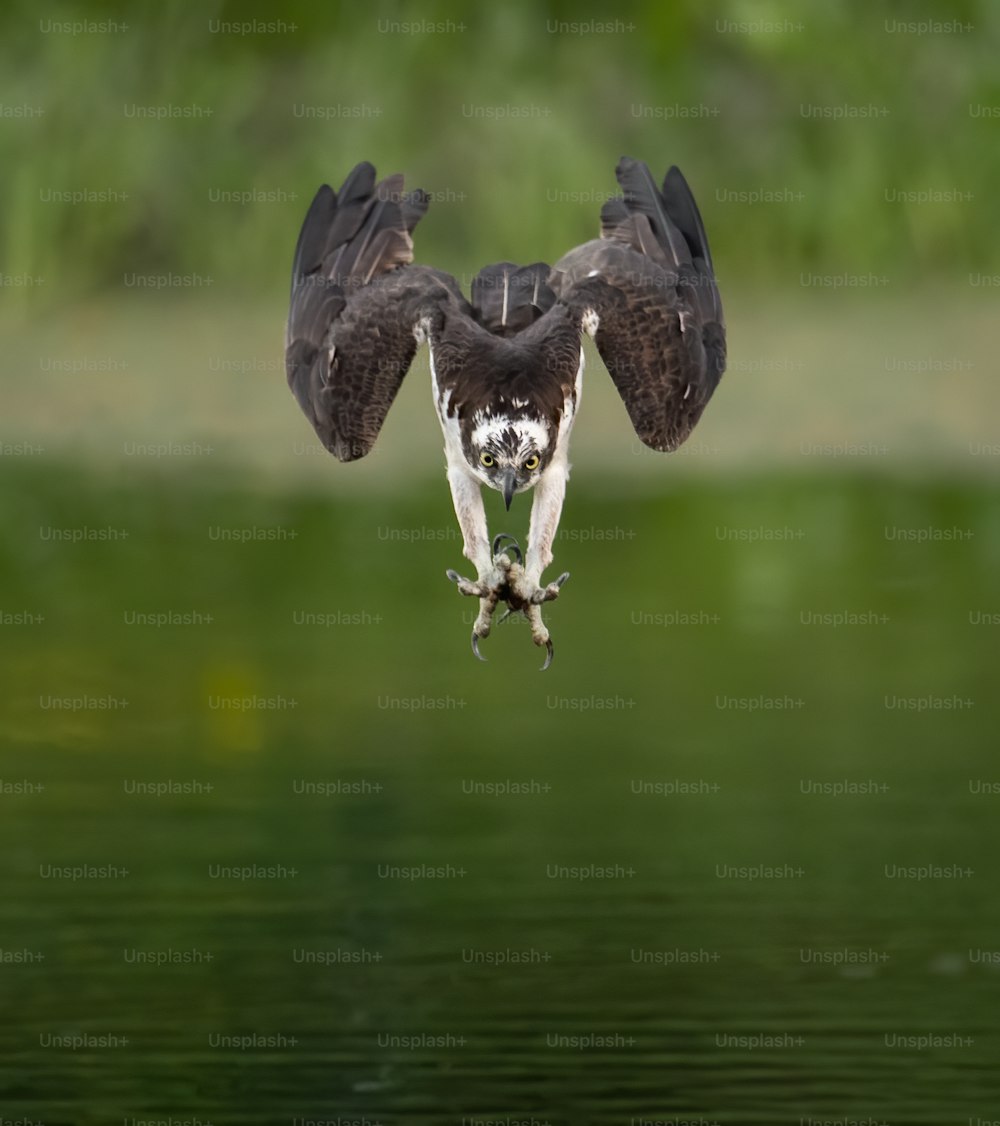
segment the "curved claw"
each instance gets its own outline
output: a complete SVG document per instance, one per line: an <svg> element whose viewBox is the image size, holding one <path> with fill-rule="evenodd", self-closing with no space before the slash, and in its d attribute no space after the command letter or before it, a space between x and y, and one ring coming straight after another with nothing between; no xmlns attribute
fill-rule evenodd
<svg viewBox="0 0 1000 1126"><path fill-rule="evenodd" d="M570 576L570 572L563 572L555 581L555 585L561 587Z"/></svg>
<svg viewBox="0 0 1000 1126"><path fill-rule="evenodd" d="M544 663L540 671L545 671L550 665L553 659L554 653L554 647L551 639L547 639L546 644L547 655Z"/></svg>
<svg viewBox="0 0 1000 1126"><path fill-rule="evenodd" d="M477 634L473 631L471 639L471 643L474 654L481 661L486 662L487 660L480 652L478 646L479 638Z"/></svg>
<svg viewBox="0 0 1000 1126"><path fill-rule="evenodd" d="M510 548L505 550L510 550L516 557L516 561L519 565L523 563L523 556L519 545L516 539L512 536L506 533L499 533L494 538L492 545L492 551L494 556L498 555L501 549L497 546L504 540L509 540L511 544Z"/></svg>
<svg viewBox="0 0 1000 1126"><path fill-rule="evenodd" d="M450 569L446 571L446 577L452 582L457 584L461 582L461 577L454 569Z"/></svg>

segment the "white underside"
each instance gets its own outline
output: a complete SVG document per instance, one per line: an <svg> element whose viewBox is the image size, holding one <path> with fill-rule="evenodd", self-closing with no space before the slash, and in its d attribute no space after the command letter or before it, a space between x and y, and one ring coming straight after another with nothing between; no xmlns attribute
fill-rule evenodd
<svg viewBox="0 0 1000 1126"><path fill-rule="evenodd" d="M580 360L574 386L574 393L561 418L553 456L535 486L524 571L529 582L539 583L542 572L552 560L552 547L558 527L570 469L568 458L569 440L581 396L585 357L581 346ZM431 346L430 363L434 401L444 437L448 479L464 541L464 554L476 565L480 579L492 569L490 541L481 492L482 481L468 464L464 455L457 415L449 415L450 393L442 400ZM538 422L527 425L542 427ZM484 418L482 426L489 425Z"/></svg>

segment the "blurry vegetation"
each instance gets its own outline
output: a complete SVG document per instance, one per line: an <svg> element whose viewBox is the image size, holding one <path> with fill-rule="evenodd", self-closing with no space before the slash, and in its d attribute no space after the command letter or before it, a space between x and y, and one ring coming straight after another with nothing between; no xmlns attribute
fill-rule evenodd
<svg viewBox="0 0 1000 1126"><path fill-rule="evenodd" d="M46 279L42 285L6 285L5 294L43 304L122 286L124 274L171 271L211 277L215 296L280 296L301 215L319 182L339 183L356 160L371 159L382 173L400 170L436 200L419 231L418 256L463 276L487 260L553 258L595 231L601 199L615 188L613 169L622 152L644 158L659 175L673 161L685 170L703 207L724 283L799 285L799 270L871 272L905 285L929 274L990 268L993 190L1000 173L999 121L974 108L1000 105L995 53L1000 10L986 0L915 3L893 13L860 0L830 0L793 11L779 5L691 0L600 8L522 0L477 9L441 0L376 5L309 2L138 6L84 3L37 7L21 0L0 17L0 103L15 110L0 119L0 273ZM958 21L972 28L924 34L888 32L894 20ZM108 33L55 31L50 25L73 20L117 20L128 28ZM926 203L886 199L893 191L971 192L967 200ZM212 31L219 23L283 20L278 30L237 34ZM51 194L78 191L122 193L112 202L65 203ZM572 22L619 20L619 31L580 34ZM807 116L801 107L847 107L847 120ZM786 30L748 34L732 24L772 20ZM781 202L749 203L729 192L778 192ZM260 194L250 203L223 201L225 192ZM145 111L192 114L151 120Z"/></svg>

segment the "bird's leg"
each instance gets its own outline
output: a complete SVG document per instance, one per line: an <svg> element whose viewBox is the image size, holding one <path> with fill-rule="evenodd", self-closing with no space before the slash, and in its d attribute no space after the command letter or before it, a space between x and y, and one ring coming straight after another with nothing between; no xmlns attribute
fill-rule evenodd
<svg viewBox="0 0 1000 1126"><path fill-rule="evenodd" d="M526 559L523 574L518 583L518 594L528 602L536 605L558 597L562 583L568 578L568 573L544 587L540 586L542 572L553 560L552 546L558 529L568 476L568 466L564 458L557 458L543 475L535 489L531 517Z"/></svg>
<svg viewBox="0 0 1000 1126"><path fill-rule="evenodd" d="M455 467L447 472L456 513L463 536L463 553L476 567L478 577L475 581L464 578L451 569L447 572L448 578L455 582L461 594L480 598L480 609L472 629L472 647L479 658L478 640L489 636L493 612L507 584L507 573L512 561L506 554L495 555L491 548L479 482L461 467Z"/></svg>
<svg viewBox="0 0 1000 1126"><path fill-rule="evenodd" d="M490 547L484 506L482 500L480 483L463 469L459 467L447 471L455 510L463 537L463 554L476 568L478 579L474 581L462 578L452 579L457 582L461 593L472 596L484 597L488 592L499 586L501 578L496 572ZM455 573L449 571L449 578Z"/></svg>
<svg viewBox="0 0 1000 1126"><path fill-rule="evenodd" d="M479 482L459 466L449 470L448 475L456 513L463 536L463 553L477 568L477 580L469 580L450 570L446 573L462 594L480 598L480 609L472 629L472 646L476 656L481 658L478 642L489 635L496 606L501 599L508 604L508 612L521 611L530 623L534 643L547 649L543 670L550 664L554 652L550 636L541 616L541 603L557 598L568 572L546 587L540 586L541 573L552 560L552 544L558 527L568 474L568 465L563 456L552 464L536 486L532 510L527 555L523 560L520 549L510 536L498 535L490 544ZM504 539L511 539L511 546L501 549Z"/></svg>
<svg viewBox="0 0 1000 1126"><path fill-rule="evenodd" d="M541 617L541 603L557 598L562 585L569 576L567 572L545 587L540 586L541 574L552 561L552 545L558 528L568 476L568 465L564 456L557 456L536 486L532 509L527 552L524 567L512 566L509 578L511 590L531 625L534 644L547 647L548 655L544 668L548 666L552 656L552 645L548 630Z"/></svg>

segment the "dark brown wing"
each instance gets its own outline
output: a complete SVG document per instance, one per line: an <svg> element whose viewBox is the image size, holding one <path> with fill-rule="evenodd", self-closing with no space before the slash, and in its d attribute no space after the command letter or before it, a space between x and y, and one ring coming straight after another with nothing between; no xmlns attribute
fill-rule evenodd
<svg viewBox="0 0 1000 1126"><path fill-rule="evenodd" d="M623 157L616 171L625 197L608 201L602 212L602 237L573 249L556 264L549 283L560 299L578 317L581 330L592 334L640 439L655 450L673 451L686 439L700 417L724 371L726 354L723 314L704 229L693 197L680 171L672 166L659 191L645 164Z"/></svg>
<svg viewBox="0 0 1000 1126"><path fill-rule="evenodd" d="M447 274L425 267L408 265L413 257L411 233L428 206L428 197L421 191L404 194L402 176L391 176L375 185L375 168L364 162L353 170L337 194L326 184L318 190L301 229L293 263L290 309L286 335L286 373L291 390L325 446L343 462L363 457L371 450L418 346L415 329L424 319L439 317L442 304L454 302L468 310L455 282Z"/></svg>

